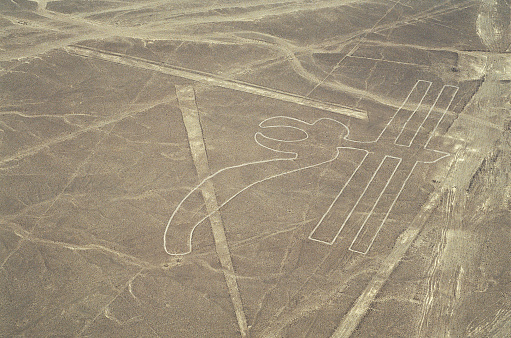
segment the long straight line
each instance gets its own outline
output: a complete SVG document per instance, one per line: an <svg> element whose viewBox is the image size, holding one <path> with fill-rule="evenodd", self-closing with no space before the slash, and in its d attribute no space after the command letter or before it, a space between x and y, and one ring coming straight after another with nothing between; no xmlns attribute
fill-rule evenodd
<svg viewBox="0 0 511 338"><path fill-rule="evenodd" d="M342 225L339 229L336 235L332 241L331 242L332 245L336 240L353 214L355 210L358 206L360 202L363 198L377 174L382 166L384 162L384 159L382 159L375 171L373 173L370 179L360 195L355 203L355 204L351 209L344 221Z"/></svg>
<svg viewBox="0 0 511 338"><path fill-rule="evenodd" d="M133 56L81 46L73 45L64 48L69 52L80 56L97 58L134 67L157 71L162 73L195 81L209 85L230 89L243 92L309 107L323 110L342 115L364 120L368 119L366 112L349 107L329 102L322 101L304 96L282 91L232 79L224 78L214 74L167 64L158 61L154 61Z"/></svg>
<svg viewBox="0 0 511 338"><path fill-rule="evenodd" d="M390 176L384 186L381 190L378 196L371 209L365 218L363 223L359 229L349 248L350 251L357 252L363 254L367 254L373 243L379 231L385 222L394 204L392 203L386 215L387 215L383 220L380 225L376 233L373 237L371 242L365 251L363 252L352 249L360 234L363 230L367 223L369 219L373 214L375 209L394 176L399 166L402 162L402 158L399 158L391 156L385 156L381 163L379 169L384 161L388 158L398 159L398 162L395 166ZM398 191L398 196L395 197L394 201L396 201L402 191ZM406 183L406 181L404 181L403 188Z"/></svg>
<svg viewBox="0 0 511 338"><path fill-rule="evenodd" d="M366 32L349 52L341 58L328 74L308 92L306 96L308 97L330 77L336 69L338 69L342 62L347 58L352 56L358 49L362 43L364 43L368 35L373 32L377 27L397 5L401 3L401 0L398 0L393 4L379 20L374 23L370 30Z"/></svg>
<svg viewBox="0 0 511 338"><path fill-rule="evenodd" d="M390 254L383 261L379 269L355 302L348 313L344 317L335 331L331 338L349 338L355 331L366 314L370 306L374 301L388 279L421 231L425 223L429 218L440 200L440 191L434 191L419 213L414 219L411 224L398 238Z"/></svg>
<svg viewBox="0 0 511 338"><path fill-rule="evenodd" d="M203 196L208 214L215 242L216 251L220 261L228 289L231 298L242 337L246 337L248 333L248 329L246 317L243 309L243 305L236 278L222 220L220 214L214 186L212 181L208 180L201 188L201 192ZM176 86L176 92L180 108L182 112L184 124L188 135L189 143L192 157L200 181L208 177L210 171L198 111L196 104L194 90L192 86Z"/></svg>

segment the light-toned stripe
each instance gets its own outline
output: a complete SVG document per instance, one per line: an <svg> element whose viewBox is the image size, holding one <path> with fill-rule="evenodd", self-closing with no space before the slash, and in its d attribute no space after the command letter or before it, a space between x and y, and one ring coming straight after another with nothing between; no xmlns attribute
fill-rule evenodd
<svg viewBox="0 0 511 338"><path fill-rule="evenodd" d="M123 54L94 49L87 47L73 45L65 48L68 52L82 56L89 57L93 57L134 67L152 70L178 77L184 78L206 84L248 93L278 100L297 104L327 111L364 120L368 119L366 112L329 102L325 102L307 97L236 80L224 78L214 74L166 64L159 62L136 57Z"/></svg>
<svg viewBox="0 0 511 338"><path fill-rule="evenodd" d="M422 229L424 224L429 218L440 200L440 192L433 192L428 201L422 208L418 215L413 219L411 226L401 234L391 252L384 260L381 264L379 269L349 311L344 317L331 338L349 338L355 331L367 312L369 308L384 285L407 251Z"/></svg>
<svg viewBox="0 0 511 338"><path fill-rule="evenodd" d="M219 209L214 186L212 180L207 180L201 188L201 192L204 199L210 222L215 242L216 251L223 269L223 271L242 337L246 337L248 333L247 323L236 278L221 216L217 209ZM176 92L184 123L188 136L190 148L193 160L198 176L199 181L204 179L209 176L210 171L198 111L195 100L195 94L192 86L176 86Z"/></svg>

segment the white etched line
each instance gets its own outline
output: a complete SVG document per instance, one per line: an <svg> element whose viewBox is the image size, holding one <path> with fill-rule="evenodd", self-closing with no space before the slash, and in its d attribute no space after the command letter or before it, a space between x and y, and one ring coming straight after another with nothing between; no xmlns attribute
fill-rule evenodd
<svg viewBox="0 0 511 338"><path fill-rule="evenodd" d="M392 60L381 59L368 57L362 56L351 55L347 55L347 57L352 58L368 60L370 60L387 63L392 63L406 65L426 69L430 67L426 65L424 65L414 63L404 62Z"/></svg>
<svg viewBox="0 0 511 338"><path fill-rule="evenodd" d="M411 143L411 140L408 144L400 143L399 140L403 134L406 129L407 126L415 115L421 106L425 97L426 97L432 84L430 81L429 84L418 104L416 106L414 110L410 115L404 124L394 142L396 144L408 147L410 147Z"/></svg>
<svg viewBox="0 0 511 338"><path fill-rule="evenodd" d="M433 104L430 108L427 115L426 116L423 120L422 122L415 132L409 144L413 143L419 132L423 127L425 123L428 119L435 108L446 87L444 84L439 94L437 96L434 103ZM450 101L446 109L450 106ZM442 119L443 115L442 116L439 120L439 121ZM451 100L451 102L454 97L454 95ZM432 129L431 134L433 131ZM437 127L433 128L436 129L436 128Z"/></svg>
<svg viewBox="0 0 511 338"><path fill-rule="evenodd" d="M221 204L215 209L210 211L207 215L194 224L188 239L188 245L189 249L187 252L179 253L172 253L166 252L170 255L185 255L191 253L192 249L192 240L193 234L196 228L213 214L218 211L243 192L256 185L267 181L273 179L301 171L309 169L329 163L337 159L339 154L337 151L337 155L332 159L315 164L274 175L268 177L254 182L248 185L234 194ZM209 182L211 178L213 178L220 173L227 170L244 167L249 165L266 163L280 161L291 161L294 159L275 159L271 160L258 162L248 163L242 165L227 167L217 172L206 179L198 186L191 191L187 196L189 196L198 189ZM180 207L182 203L180 203L167 225L166 234L174 218L176 212ZM271 148L264 147L271 150Z"/></svg>
<svg viewBox="0 0 511 338"><path fill-rule="evenodd" d="M396 195L395 196L392 202L390 207L386 213L377 231L373 237L369 245L367 250L364 252L357 251L352 249L350 245L349 250L355 252L363 254L367 254L368 250L369 251L373 244L381 229L387 220L392 210L400 196L405 187L415 168L418 162L416 162L411 169L405 180L403 182L400 189Z"/></svg>
<svg viewBox="0 0 511 338"><path fill-rule="evenodd" d="M359 229L352 242L349 248L353 252L352 248L354 244L357 240L360 234L363 230L367 222L372 215L376 207L387 188L403 159L396 157L390 156L386 156L382 162L390 158L396 159L397 161L391 174L383 188L381 190L379 194L370 211L365 218L363 224ZM366 254L372 244L372 241L368 248L363 254ZM383 225L384 221L383 220L379 228ZM356 252L362 253L363 252L356 251ZM376 233L380 232L378 230Z"/></svg>
<svg viewBox="0 0 511 338"><path fill-rule="evenodd" d="M400 4L401 0L398 0L392 5L378 21L376 21L372 27L362 35L361 39L351 49L346 55L342 57L323 79L316 84L307 94L306 96L310 96L313 92L325 82L341 64L346 58L351 56L359 49L360 45L366 41L369 34L374 32L379 24L391 13L398 4Z"/></svg>
<svg viewBox="0 0 511 338"><path fill-rule="evenodd" d="M382 130L374 140L370 141L360 141L354 140L349 138L349 132L345 137L345 139L355 143L365 144L369 144L376 143L381 140L382 137L392 123L395 123L397 116L403 109L408 103L414 91L418 91L417 87L421 84L427 84L426 93L432 85L432 81L421 80L417 80L416 82L406 97L403 102L395 112L390 119L384 126ZM426 94L425 92L422 98L423 99ZM324 118L331 120L336 121L332 119Z"/></svg>
<svg viewBox="0 0 511 338"><path fill-rule="evenodd" d="M380 268L376 271L364 290L353 304L348 312L343 318L333 334L330 338L346 338L351 337L379 293L387 282L389 278L423 228L425 223L429 218L440 200L440 195L436 190L414 218L408 227L397 239L394 244L390 253L380 262Z"/></svg>
<svg viewBox="0 0 511 338"><path fill-rule="evenodd" d="M442 90L447 87L454 88L454 92L452 95L450 100L434 128L431 132L427 141L424 146L426 149L437 130L440 124L444 118L454 99L460 87L456 86L452 86L448 85L442 88Z"/></svg>
<svg viewBox="0 0 511 338"><path fill-rule="evenodd" d="M264 138L275 141L286 143L290 143L302 141L306 140L310 137L309 136L304 130L296 127L283 125L276 125L272 126L266 126L262 128L268 129L275 128L275 129L282 128L287 128L297 130L305 133L305 137L291 140L286 140L278 139L271 137L269 137L264 135L263 134ZM260 134L262 133L257 133ZM267 148L269 147L264 147Z"/></svg>
<svg viewBox="0 0 511 338"><path fill-rule="evenodd" d="M271 160L266 160L253 162L224 168L218 171L204 179L188 193L184 197L177 206L170 217L165 229L163 239L163 245L165 250L168 255L175 256L180 256L190 254L192 251L192 238L196 227L203 221L208 217L201 218L201 221L194 223L195 224L191 230L188 239L188 251L184 252L173 252L169 251L167 242L166 238L174 220L176 219L176 215L180 212L184 204L191 196L205 185L207 181L224 172L229 170L243 167L251 165L260 165L268 163L278 161L273 159ZM280 160L287 160L285 159L277 159Z"/></svg>
<svg viewBox="0 0 511 338"><path fill-rule="evenodd" d="M369 185L374 178L378 169L374 172L363 193L359 197L354 206L344 220L335 236L334 236L333 240L327 241L318 238L315 235L318 230L324 223L328 215L341 197L346 188L366 159L368 152L367 154L342 188L321 218L317 225L312 230L308 237L311 240L325 244L331 245L336 241L351 215L358 204ZM408 105L411 97L414 93L422 94L420 101L416 106L415 111L419 107L427 94L432 84L432 81L418 80L414 85L401 105L396 111L392 117L374 141L358 141L349 139L349 129L347 134L344 138L352 142L362 144L375 143L379 141L388 128L395 120L400 111L402 111L404 107ZM419 88L419 86L426 86L426 88ZM380 166L384 162L380 162Z"/></svg>
<svg viewBox="0 0 511 338"><path fill-rule="evenodd" d="M384 127L384 128L377 137L374 141L366 142L355 141L355 142L366 143L374 143L379 141L385 132L388 128L394 121L401 110L407 105L410 98L412 94L417 88L420 83L427 83L428 85L426 92L430 87L432 85L431 81L422 80L418 80L414 85L401 105L396 111L389 121ZM426 95L425 93L423 97Z"/></svg>
<svg viewBox="0 0 511 338"><path fill-rule="evenodd" d="M267 118L258 125L262 128L285 127L292 128L304 132L307 136L303 139L307 139L309 136L307 132L303 129L296 125L307 126L313 126L321 121L330 121L337 124L342 128L343 128L346 134L343 139L347 139L349 135L349 130L346 125L341 122L331 118L320 118L316 120L312 123L306 121L291 117L279 115L280 116L275 116ZM266 123L272 120L277 120L279 119L284 119L291 122L296 124L292 126L288 125L266 125ZM294 141L286 141L278 140L284 142L296 142ZM264 136L267 138L269 137Z"/></svg>
<svg viewBox="0 0 511 338"><path fill-rule="evenodd" d="M454 86L444 85L439 93L436 98L433 104L430 108L426 116L422 120L419 126L415 128L415 132L408 143L408 147L413 143L417 136L424 126L426 122L430 117L433 111L438 108L442 111L442 115L438 121L439 123L448 110L449 107L457 92L458 87ZM437 107L443 105L444 101L440 99L445 93L447 88L452 88L456 88L456 92L455 90L454 93L446 94L451 96L445 107ZM406 135L410 136L412 132L411 130L406 130ZM405 141L399 142L397 139L397 143L400 144L405 145ZM406 136L401 135L397 138L406 138ZM433 135L433 129L429 135ZM436 127L433 128L435 131Z"/></svg>
<svg viewBox="0 0 511 338"><path fill-rule="evenodd" d="M335 198L321 218L317 224L309 234L308 239L325 244L332 245L339 234L342 230L346 222L343 223L337 233L337 234L333 240L328 242L313 237L314 234L323 223L328 214L330 213L336 203L342 195L345 189L350 183L366 159L369 154L367 150L363 158L359 164L355 169L352 174L336 196ZM349 149L362 150L362 149L347 147L341 147L345 149Z"/></svg>
<svg viewBox="0 0 511 338"><path fill-rule="evenodd" d="M264 120L258 125L262 128L289 128L303 132L304 137L293 140L284 140L266 136L259 132L255 133L254 140L260 147L282 154L291 155L291 157L250 162L224 168L205 178L191 191L185 197L178 205L172 214L165 229L164 238L165 251L170 255L184 255L192 252L192 244L193 234L197 226L209 218L215 217L220 209L242 193L260 183L286 175L326 164L338 159L340 149L346 149L361 150L365 152L364 157L355 169L327 209L308 237L310 240L330 245L335 242L365 195L373 182L383 163L386 158L402 158L389 155L396 151L395 146L401 147L392 140L388 140L390 153L378 163L378 168L370 174L360 172L363 164L367 164L368 156L372 153L362 145L378 142L389 127L394 124L393 129L397 130L401 121L396 118L404 106L409 111L410 107L405 106L410 104L410 98L416 95L420 102L414 104L418 108L432 85L431 81L418 80L402 104L374 141L357 141L349 139L350 131L343 123L330 118L321 118L312 123L290 117L282 116L271 117ZM221 204L209 209L206 216L191 220L186 226L190 227L186 237L187 247L184 251L174 252L168 250L166 240L169 230L177 216L182 210L185 202L194 203L192 194L203 190L205 186L212 184L212 179L218 175L229 170L251 166L257 168L278 161L298 161L302 159L298 152L302 142L309 139L308 128L321 121L331 121L339 125L345 132L343 139L349 143L344 147L336 147L336 152L332 157L317 163L307 164L311 160L306 158L306 163L301 163L299 168L292 170L272 175L268 177L254 181L238 191ZM349 215L342 220L341 228L332 227L332 230L337 230L336 234L327 235L328 240L323 240L322 236L318 235L320 229L331 215L335 206L346 192L348 187L354 184L354 179L357 174L362 175L364 182L371 175L367 184L353 206L346 206L350 211L344 213ZM416 161L426 163L434 163L449 155L449 153L433 150L429 150L420 156ZM380 194L376 202L370 207L371 211L364 221L364 226L372 216L381 198ZM379 191L381 195L391 180L387 179L384 190ZM279 149L287 148L294 151L284 151ZM297 143L291 148L286 145ZM277 142L272 148L272 143L267 141ZM392 171L392 178L396 171ZM439 126L439 121L434 130ZM448 110L443 113L442 118ZM273 126L270 122L275 122ZM351 247L356 239L353 240ZM348 146L351 142L352 146ZM360 144L359 148L356 144ZM449 106L452 101L452 96Z"/></svg>
<svg viewBox="0 0 511 338"><path fill-rule="evenodd" d="M373 173L370 179L354 205L350 211L348 215L344 221L341 227L338 231L336 235L330 244L333 244L336 240L349 219L350 219L352 215L368 189L383 164L383 159L379 164L375 171Z"/></svg>

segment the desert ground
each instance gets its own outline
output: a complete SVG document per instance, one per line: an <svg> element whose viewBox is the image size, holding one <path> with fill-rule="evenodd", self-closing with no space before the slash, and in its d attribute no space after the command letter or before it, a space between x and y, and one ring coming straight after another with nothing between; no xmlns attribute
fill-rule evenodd
<svg viewBox="0 0 511 338"><path fill-rule="evenodd" d="M511 337L511 14L509 0L92 0L0 0L0 337Z"/></svg>

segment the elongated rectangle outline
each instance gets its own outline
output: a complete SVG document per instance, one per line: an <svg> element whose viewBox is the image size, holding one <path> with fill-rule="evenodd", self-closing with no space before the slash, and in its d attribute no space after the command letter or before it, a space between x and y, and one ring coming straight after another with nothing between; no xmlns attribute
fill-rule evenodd
<svg viewBox="0 0 511 338"><path fill-rule="evenodd" d="M402 158L395 157L391 156L385 156L380 165L377 171L383 166L384 162L390 159L396 160L393 171L392 172L384 186L381 190L378 197L373 204L371 209L366 216L356 235L351 244L349 249L352 251L359 252L351 249L362 231L373 214L375 209L382 197L387 188L394 176L398 168L402 161ZM369 249L376 236L383 224L383 222L379 227L368 248L364 253L365 254ZM392 206L392 203L388 211L389 213Z"/></svg>
<svg viewBox="0 0 511 338"><path fill-rule="evenodd" d="M318 228L321 223L323 218L314 229L309 236L309 239L319 242L331 245L334 243L340 234L355 211L359 204L363 199L374 180L377 176L385 162L388 158L396 159L397 163L392 173L388 179L385 185L381 190L379 195L367 216L363 224L367 221L367 219L372 213L376 205L379 201L382 195L396 171L398 167L402 160L401 158L390 156L387 155L383 158L374 172L371 177L364 189L357 200L344 220L342 224L337 232L331 241L326 241L314 238L314 234ZM347 183L350 183L353 176L352 176Z"/></svg>
<svg viewBox="0 0 511 338"><path fill-rule="evenodd" d="M385 185L381 190L379 195L377 199L374 203L370 211L366 216L363 223L360 227L349 248L349 250L355 252L365 254L369 251L383 225L387 218L392 208L396 201L394 201L390 204L388 209L382 221L375 232L366 248L366 250L362 251L356 250L353 248L359 237L369 221L374 214L374 210L375 210L383 195L387 189L397 170L403 159L395 157L386 156L382 162L388 158L392 158L397 160L392 173L388 179ZM396 195L395 200L397 200L397 198L400 194L404 187L404 184Z"/></svg>
<svg viewBox="0 0 511 338"><path fill-rule="evenodd" d="M436 98L433 104L430 108L428 112L419 125L415 129L415 131L412 136L412 130L406 129L409 123L412 123L412 119L416 114L422 104L422 100L406 122L401 131L395 140L395 144L402 145L409 148L426 122L430 117L432 113L438 105L442 105L442 103L446 103L445 107L441 107L440 110L442 114L437 123L431 132L431 133L435 130L449 108L459 88L460 87L448 85L444 85L439 93ZM445 94L447 88L453 88L454 90L452 93L448 94L446 101L440 100L441 96ZM426 91L425 95L428 93Z"/></svg>

